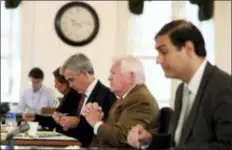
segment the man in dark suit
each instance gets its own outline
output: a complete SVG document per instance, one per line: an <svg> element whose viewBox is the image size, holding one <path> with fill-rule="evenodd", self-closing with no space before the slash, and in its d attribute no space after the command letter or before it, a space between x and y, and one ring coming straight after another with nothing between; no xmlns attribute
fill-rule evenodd
<svg viewBox="0 0 232 150"><path fill-rule="evenodd" d="M158 33L155 38L156 42L156 48L159 54L156 61L162 66L166 77L179 79L184 82L180 84L176 92L174 112L170 126L170 135L166 135L172 137L172 146L176 149L188 149L192 148L199 149L206 149L215 150L220 149L224 150L228 149L232 150L232 99L231 76L217 67L212 65L205 59L206 53L204 39L200 31L191 23L184 20L175 20L165 25ZM128 142L131 146L152 149L159 146L160 143L166 142L161 140L165 135L161 135L155 133L151 134L142 127L138 125L131 130L128 137Z"/></svg>
<svg viewBox="0 0 232 150"><path fill-rule="evenodd" d="M106 116L102 119L107 119L109 110L111 106L115 101L116 97L109 88L102 84L99 80L94 77L94 70L91 62L89 58L81 53L73 55L68 58L63 65L60 70L61 74L63 74L71 87L77 91L82 94L82 98L79 101L77 109L77 116L62 116L59 120L60 124L65 128L69 129L82 144L85 147L89 145L92 140L94 135L92 127L88 124L86 120L81 114L83 106L90 102L92 103L95 102L102 107L102 110Z"/></svg>

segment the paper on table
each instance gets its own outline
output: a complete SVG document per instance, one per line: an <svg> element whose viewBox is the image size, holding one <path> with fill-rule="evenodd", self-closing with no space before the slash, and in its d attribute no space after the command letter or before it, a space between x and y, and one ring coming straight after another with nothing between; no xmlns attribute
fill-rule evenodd
<svg viewBox="0 0 232 150"><path fill-rule="evenodd" d="M75 146L69 146L64 149L80 149L82 147L78 146L74 145Z"/></svg>
<svg viewBox="0 0 232 150"><path fill-rule="evenodd" d="M37 134L37 136L27 136L24 134L19 134L14 137L14 139L33 139L48 140L66 140L77 141L77 139L63 135L59 133L55 132L47 132L46 130L46 134L44 131L38 131Z"/></svg>

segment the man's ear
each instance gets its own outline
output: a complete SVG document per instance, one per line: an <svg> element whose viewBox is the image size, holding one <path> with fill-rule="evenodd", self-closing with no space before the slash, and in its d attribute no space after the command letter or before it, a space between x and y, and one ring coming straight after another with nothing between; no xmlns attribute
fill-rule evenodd
<svg viewBox="0 0 232 150"><path fill-rule="evenodd" d="M187 41L185 44L184 48L185 48L188 55L191 56L195 53L195 49L194 44L192 41Z"/></svg>
<svg viewBox="0 0 232 150"><path fill-rule="evenodd" d="M130 72L130 76L133 80L134 82L136 80L136 76L134 72Z"/></svg>

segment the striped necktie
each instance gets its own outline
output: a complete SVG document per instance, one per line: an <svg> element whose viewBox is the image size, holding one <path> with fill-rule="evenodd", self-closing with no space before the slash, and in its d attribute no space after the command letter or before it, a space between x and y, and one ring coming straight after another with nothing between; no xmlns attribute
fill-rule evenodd
<svg viewBox="0 0 232 150"><path fill-rule="evenodd" d="M83 94L82 95L79 102L77 109L77 115L80 116L81 110L84 103L84 101L86 96L87 95Z"/></svg>

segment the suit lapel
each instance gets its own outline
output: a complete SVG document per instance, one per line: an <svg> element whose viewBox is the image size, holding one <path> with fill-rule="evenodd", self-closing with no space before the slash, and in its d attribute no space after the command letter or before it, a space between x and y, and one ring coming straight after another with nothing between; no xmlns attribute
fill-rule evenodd
<svg viewBox="0 0 232 150"><path fill-rule="evenodd" d="M101 82L99 81L97 81L97 83L91 93L90 96L89 96L87 101L86 104L90 102L95 102L97 99L97 95L99 94L96 94L100 91L98 90L102 88L100 88L101 86Z"/></svg>
<svg viewBox="0 0 232 150"><path fill-rule="evenodd" d="M207 62L207 64L202 78L201 81L198 91L193 104L192 108L188 117L185 121L182 131L182 135L181 136L179 145L181 145L185 143L187 139L190 134L190 132L192 129L196 118L201 101L203 98L205 91L207 85L211 75L213 67L212 66L212 65Z"/></svg>

